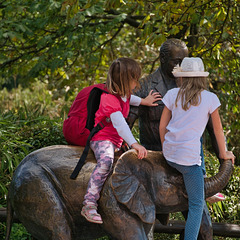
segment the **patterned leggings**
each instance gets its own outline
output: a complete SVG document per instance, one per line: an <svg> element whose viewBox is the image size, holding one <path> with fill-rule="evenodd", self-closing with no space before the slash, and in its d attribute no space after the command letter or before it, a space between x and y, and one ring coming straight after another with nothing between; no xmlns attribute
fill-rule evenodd
<svg viewBox="0 0 240 240"><path fill-rule="evenodd" d="M100 193L102 189L104 183L112 168L114 157L115 145L109 141L91 141L90 146L94 153L97 161L97 164L90 177L89 184L88 182L87 192L85 195L83 204L86 205L93 205L97 206L97 202L100 196Z"/></svg>

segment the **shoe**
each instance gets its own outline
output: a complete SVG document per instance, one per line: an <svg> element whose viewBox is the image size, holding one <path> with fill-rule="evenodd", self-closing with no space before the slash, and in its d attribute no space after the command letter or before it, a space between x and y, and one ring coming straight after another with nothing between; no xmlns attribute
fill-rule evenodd
<svg viewBox="0 0 240 240"><path fill-rule="evenodd" d="M216 202L225 200L225 196L223 194L219 193L216 194L212 196L207 198L206 201L210 203L211 204L215 203Z"/></svg>
<svg viewBox="0 0 240 240"><path fill-rule="evenodd" d="M101 224L103 223L100 213L99 215L96 210L97 210L97 207L93 205L86 205L82 207L81 215L85 217L87 221L94 223Z"/></svg>

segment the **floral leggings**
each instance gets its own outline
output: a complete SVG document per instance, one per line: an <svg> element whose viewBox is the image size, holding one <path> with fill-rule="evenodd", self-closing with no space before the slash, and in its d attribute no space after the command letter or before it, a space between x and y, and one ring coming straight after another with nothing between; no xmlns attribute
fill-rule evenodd
<svg viewBox="0 0 240 240"><path fill-rule="evenodd" d="M85 195L83 204L86 205L93 205L97 206L97 202L100 197L100 193L102 189L103 185L107 178L112 168L114 157L114 152L116 147L112 142L108 141L90 141L90 146L94 153L97 161L97 164L90 177L89 184L88 182L87 192Z"/></svg>

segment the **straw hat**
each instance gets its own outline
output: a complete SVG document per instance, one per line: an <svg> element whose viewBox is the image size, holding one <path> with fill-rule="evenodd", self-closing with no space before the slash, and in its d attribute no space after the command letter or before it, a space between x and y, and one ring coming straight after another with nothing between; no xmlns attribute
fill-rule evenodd
<svg viewBox="0 0 240 240"><path fill-rule="evenodd" d="M207 77L209 74L209 72L205 72L204 69L204 65L202 59L198 57L185 57L182 62L180 67L178 66L174 68L172 72L175 77Z"/></svg>

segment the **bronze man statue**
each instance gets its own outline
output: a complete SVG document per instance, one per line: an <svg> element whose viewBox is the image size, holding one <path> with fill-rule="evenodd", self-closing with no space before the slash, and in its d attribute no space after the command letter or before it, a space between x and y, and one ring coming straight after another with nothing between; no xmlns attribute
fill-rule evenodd
<svg viewBox="0 0 240 240"><path fill-rule="evenodd" d="M144 78L140 80L141 88L133 93L138 96L143 98L147 96L150 90L156 91L160 93L163 98L167 91L173 88L177 87L176 80L171 72L176 65L180 65L184 57L188 57L188 49L185 43L178 39L169 39L164 42L160 48L160 61L161 65L156 71ZM131 107L128 119L129 126L132 127L136 119L139 119L139 124L140 140L141 144L149 150L162 151L160 138L159 133L159 123L164 106L163 102L159 100L159 104L157 107L153 107L147 108L143 106L137 107ZM212 239L212 228L211 221L207 206L205 205L202 223L199 236L199 239ZM212 140L213 147L218 157L218 150L216 146L216 142L210 118L207 128ZM161 215L156 217L162 222L160 223L167 224L168 220L168 215ZM187 216L187 212L182 212L185 217Z"/></svg>
<svg viewBox="0 0 240 240"><path fill-rule="evenodd" d="M160 59L161 65L156 71L145 78L142 79L140 83L141 84L141 88L133 94L143 97L143 96L147 96L150 90L156 91L160 93L163 98L167 91L178 86L176 84L175 78L172 74L173 68L178 64L180 65L184 57L188 57L188 49L185 43L178 39L170 39L163 43L160 49ZM131 128L136 119L139 118L140 141L143 146L150 150L162 151L159 133L159 123L160 119L164 106L163 102L159 100L159 106L151 108L141 107L137 107L131 108L128 121Z"/></svg>

